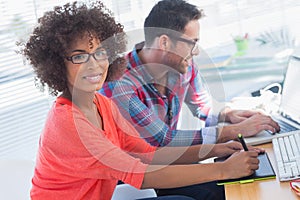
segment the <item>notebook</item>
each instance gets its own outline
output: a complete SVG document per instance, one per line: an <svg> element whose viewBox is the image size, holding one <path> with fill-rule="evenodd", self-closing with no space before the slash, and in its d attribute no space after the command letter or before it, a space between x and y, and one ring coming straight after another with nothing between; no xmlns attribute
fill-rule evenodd
<svg viewBox="0 0 300 200"><path fill-rule="evenodd" d="M291 56L288 64L287 69L284 80L283 85L281 100L278 113L274 114L271 116L274 120L278 122L281 128L281 133L272 134L267 131L263 131L252 137L244 138L248 145L256 145L271 142L273 138L277 137L283 134L286 135L294 133L293 131L300 129L300 87L299 89L300 83L300 57Z"/></svg>
<svg viewBox="0 0 300 200"><path fill-rule="evenodd" d="M239 183L243 184L244 183L248 183L260 180L272 179L276 177L275 171L274 170L271 164L267 153L262 153L264 154L259 154L258 158L260 162L259 165L259 169L256 170L252 175L236 179L231 179L221 180L217 181L217 185L234 184ZM225 158L217 158L216 157L215 162L221 162L227 159Z"/></svg>

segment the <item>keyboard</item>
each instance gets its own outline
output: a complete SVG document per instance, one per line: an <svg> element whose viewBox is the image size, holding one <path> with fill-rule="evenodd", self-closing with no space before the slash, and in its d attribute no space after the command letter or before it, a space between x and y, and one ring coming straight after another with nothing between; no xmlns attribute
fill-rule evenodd
<svg viewBox="0 0 300 200"><path fill-rule="evenodd" d="M297 130L297 128L285 122L280 119L276 119L276 121L279 125L281 130L280 129L280 133L284 133Z"/></svg>
<svg viewBox="0 0 300 200"><path fill-rule="evenodd" d="M300 130L296 131L292 134L286 135L281 135L272 139L274 154L277 166L278 172L277 176L278 176L280 181L287 181L300 178Z"/></svg>

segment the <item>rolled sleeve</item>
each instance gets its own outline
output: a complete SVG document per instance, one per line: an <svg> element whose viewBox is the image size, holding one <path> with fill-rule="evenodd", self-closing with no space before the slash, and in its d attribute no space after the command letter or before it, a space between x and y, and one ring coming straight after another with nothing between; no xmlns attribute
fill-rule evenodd
<svg viewBox="0 0 300 200"><path fill-rule="evenodd" d="M217 142L218 134L218 127L216 126L212 126L214 127L206 127L202 128L202 134L203 140L203 144L215 144Z"/></svg>

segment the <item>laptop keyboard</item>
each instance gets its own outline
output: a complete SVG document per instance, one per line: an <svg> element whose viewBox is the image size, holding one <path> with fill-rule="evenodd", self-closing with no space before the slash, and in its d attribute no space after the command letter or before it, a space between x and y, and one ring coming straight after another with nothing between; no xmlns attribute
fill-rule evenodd
<svg viewBox="0 0 300 200"><path fill-rule="evenodd" d="M290 135L280 136L272 139L273 148L277 166L279 179L281 181L287 181L300 178L300 130Z"/></svg>
<svg viewBox="0 0 300 200"><path fill-rule="evenodd" d="M294 131L298 129L293 126L279 119L275 119L275 121L279 124L280 128L280 132L278 133L284 133Z"/></svg>

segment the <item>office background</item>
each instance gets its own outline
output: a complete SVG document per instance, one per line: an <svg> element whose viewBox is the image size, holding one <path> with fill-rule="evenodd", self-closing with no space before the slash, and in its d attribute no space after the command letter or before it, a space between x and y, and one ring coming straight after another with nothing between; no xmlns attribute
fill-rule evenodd
<svg viewBox="0 0 300 200"><path fill-rule="evenodd" d="M300 20L300 2L296 0L269 0L265 1L255 0L188 0L203 9L207 16L201 20L201 32L200 37L203 53L196 58L197 62L203 65L203 75L205 80L209 85L212 91L222 91L215 93L215 99L227 101L238 95L249 95L252 91L269 83L281 81L284 75L286 59L295 47L299 46L300 36L299 24ZM25 41L40 16L55 5L61 5L70 1L64 0L0 0L0 126L0 159L35 159L39 136L42 130L46 115L53 100L46 92L42 93L34 87L33 74L31 68L17 52L16 41ZM117 21L122 23L129 35L139 34L142 29L144 19L157 0L102 0L113 12ZM246 33L249 40L249 46L245 54L236 56L236 47L232 39L238 36L245 37ZM203 54L205 59L210 58L209 63L201 63ZM183 111L184 115L189 113Z"/></svg>

